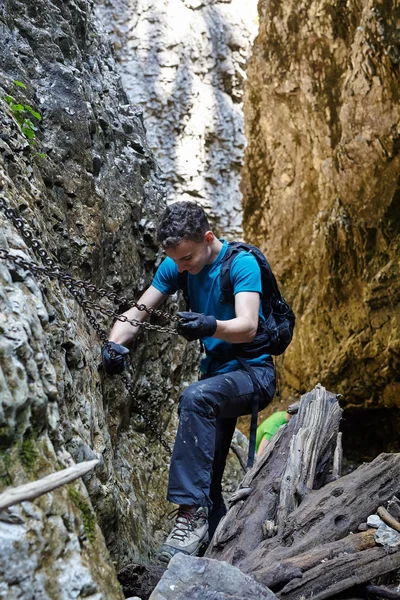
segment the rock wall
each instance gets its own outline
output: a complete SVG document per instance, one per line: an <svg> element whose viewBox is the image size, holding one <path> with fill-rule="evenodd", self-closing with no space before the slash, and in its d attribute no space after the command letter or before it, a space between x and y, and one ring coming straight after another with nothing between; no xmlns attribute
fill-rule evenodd
<svg viewBox="0 0 400 600"><path fill-rule="evenodd" d="M283 288L298 317L295 338L284 359L284 393L298 395L320 381L329 389L344 394L343 406L355 408L400 407L400 271L399 258L400 236L400 53L399 4L393 1L374 3L368 0L333 3L329 0L271 2L260 1L260 29L249 64L245 109L248 145L243 180L245 236L260 245L269 257Z"/></svg>
<svg viewBox="0 0 400 600"><path fill-rule="evenodd" d="M246 63L257 28L257 0L96 0L99 12L112 39L120 62L123 81L131 102L143 108L149 142L164 176L168 202L179 200L197 200L212 214L214 226L223 234L232 237L242 234L242 211L239 184L245 144L242 108L242 100Z"/></svg>
<svg viewBox="0 0 400 600"><path fill-rule="evenodd" d="M0 513L0 598L15 599L122 598L105 542L117 566L151 555L163 538L167 506L164 500L169 457L138 411L138 403L127 392L119 378L104 378L100 364L100 343L82 310L61 283L33 273L6 260L0 260L0 490L38 478L74 463L100 456L102 465L82 480L37 499ZM148 145L140 110L131 106L121 85L110 45L94 18L92 3L85 0L7 0L0 8L0 192L7 205L20 213L38 239L65 271L78 278L130 298L135 297L149 284L159 257L155 237L156 217L165 206L154 160ZM144 413L171 445L179 386L191 377L197 350L185 347L176 337L151 331L141 334L133 350L129 374L136 398L144 404ZM41 262L39 256L28 247L16 226L0 210L0 246L12 253ZM100 327L107 332L113 319L100 320ZM93 298L107 309L113 306L105 299Z"/></svg>

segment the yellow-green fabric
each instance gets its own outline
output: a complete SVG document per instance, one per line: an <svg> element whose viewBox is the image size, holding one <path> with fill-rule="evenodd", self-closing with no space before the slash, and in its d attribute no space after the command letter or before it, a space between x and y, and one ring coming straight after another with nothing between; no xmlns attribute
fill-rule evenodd
<svg viewBox="0 0 400 600"><path fill-rule="evenodd" d="M275 433L281 425L286 424L286 411L279 411L274 413L269 417L262 422L257 429L256 438L256 453L263 438L270 440Z"/></svg>

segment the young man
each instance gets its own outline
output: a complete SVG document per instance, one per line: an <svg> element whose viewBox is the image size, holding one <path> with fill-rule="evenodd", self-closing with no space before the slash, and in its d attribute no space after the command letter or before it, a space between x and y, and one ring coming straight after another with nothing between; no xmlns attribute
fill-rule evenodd
<svg viewBox="0 0 400 600"><path fill-rule="evenodd" d="M234 295L234 304L223 303L220 286L220 268L229 244L214 235L202 207L190 202L177 202L166 209L159 224L158 238L167 256L158 269L151 285L138 301L148 306L157 307L178 289L178 274L187 271L187 288L192 312L179 313L186 320L177 325L178 332L190 341L202 339L206 354L200 365L202 377L183 391L179 405L179 422L170 467L167 500L178 505L175 526L160 550L159 559L167 563L173 555L179 552L196 555L202 544L207 542L226 510L223 499L221 481L232 436L239 416L251 413L254 388L251 376L235 357L240 348L251 346L257 331L259 320L263 318L260 306L261 284L260 270L256 259L247 252L240 252L232 262L230 273ZM111 330L110 343L117 356L112 358L107 349L103 348L103 362L105 370L110 374L121 372L124 367L124 355L129 351L123 346L131 341L137 331L129 324L117 321ZM263 409L271 400L275 392L275 374L271 357L261 350L256 357L245 360L252 368L260 388L259 410ZM148 314L133 308L124 313L131 319L144 320Z"/></svg>

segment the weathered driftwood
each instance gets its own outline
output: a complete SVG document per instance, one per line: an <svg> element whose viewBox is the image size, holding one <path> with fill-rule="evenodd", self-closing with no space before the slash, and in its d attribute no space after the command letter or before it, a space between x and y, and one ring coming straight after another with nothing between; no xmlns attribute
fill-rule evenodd
<svg viewBox="0 0 400 600"><path fill-rule="evenodd" d="M337 436L336 446L334 455L333 459L332 476L332 480L335 480L341 477L342 473L343 450L342 447L342 434L340 431Z"/></svg>
<svg viewBox="0 0 400 600"><path fill-rule="evenodd" d="M377 513L386 524L393 529L399 532L400 532L400 522L399 522L383 507L381 506L377 509Z"/></svg>
<svg viewBox="0 0 400 600"><path fill-rule="evenodd" d="M63 470L44 477L39 480L8 489L0 495L0 510L3 510L15 504L25 501L29 501L34 499L57 488L83 476L95 467L100 462L97 458L93 460L84 462L74 465Z"/></svg>
<svg viewBox="0 0 400 600"><path fill-rule="evenodd" d="M243 552L243 548L237 545L234 538L229 539L225 532L225 545L221 547L214 545L211 556L226 559L228 555L234 564L246 572L253 574L256 578L266 585L270 583L270 569L280 562L296 556L324 544L338 540L357 530L359 524L367 519L368 515L373 514L381 503L390 499L400 485L400 454L382 454L370 464L364 464L354 472L309 494L298 508L289 515L285 524L279 528L278 535L268 540L263 540L247 553ZM253 491L245 501L239 502L230 510L235 511L237 522L242 526L239 530L242 543L246 540L251 544L251 539L246 538L246 524L241 518L244 505L255 498ZM227 547L230 553L224 552Z"/></svg>
<svg viewBox="0 0 400 600"><path fill-rule="evenodd" d="M292 513L277 537L265 542L255 551L244 559L239 567L263 581L269 578L269 571L272 564L294 557L311 549L338 540L357 530L358 525L374 512L383 500L388 500L400 483L400 455L381 455L370 464L363 465L353 473L310 494L298 509Z"/></svg>
<svg viewBox="0 0 400 600"><path fill-rule="evenodd" d="M371 532L353 535L361 523L380 506L400 492L400 454L381 455L370 464L365 464L351 474L333 481L340 473L341 438L337 435L341 412L334 395L318 385L315 390L302 397L298 416L278 431L269 443L263 456L246 475L240 488L247 488L243 494L238 490L225 519L218 528L206 556L230 562L276 592L281 599L295 600L301 597L319 599L332 597L342 591L400 567L400 550L388 554L384 548L376 546Z"/></svg>
<svg viewBox="0 0 400 600"><path fill-rule="evenodd" d="M282 600L298 600L302 597L314 600L322 600L334 597L347 589L372 579L377 576L397 570L400 566L400 551L388 555L383 547L375 547L360 552L336 557L327 563L323 563L306 572L299 578L292 579L277 595Z"/></svg>
<svg viewBox="0 0 400 600"><path fill-rule="evenodd" d="M247 469L246 465L247 463L247 458L246 453L239 445L234 442L231 442L230 448L237 458L244 473L246 473Z"/></svg>
<svg viewBox="0 0 400 600"><path fill-rule="evenodd" d="M340 540L328 543L312 548L308 551L289 558L270 563L268 567L264 570L260 569L257 573L257 577L261 578L265 585L275 590L280 589L294 578L301 578L305 572L325 563L327 568L330 569L331 561L340 556L353 554L376 546L374 538L375 529L370 529L365 532L350 535Z"/></svg>
<svg viewBox="0 0 400 600"><path fill-rule="evenodd" d="M328 392L319 384L314 390L301 398L299 411L286 426L281 428L268 444L262 456L246 475L240 487L249 487L253 490L248 499L233 506L217 530L207 556L227 560L236 565L236 561L258 547L263 541L263 523L268 520L274 521L276 525L283 527L289 515L312 489L321 487L328 477L342 412L334 394Z"/></svg>
<svg viewBox="0 0 400 600"><path fill-rule="evenodd" d="M400 593L394 591L382 586L371 585L367 585L365 588L366 594L367 592L368 597L372 598L376 598L388 600L400 600Z"/></svg>
<svg viewBox="0 0 400 600"><path fill-rule="evenodd" d="M305 499L301 506L290 514L280 533L279 540L282 547L281 552L291 554L305 551L320 544L337 540L357 530L359 524L366 521L368 515L373 514L381 503L387 501L400 484L400 454L382 454L371 463L364 464L352 473L313 492Z"/></svg>
<svg viewBox="0 0 400 600"><path fill-rule="evenodd" d="M291 439L286 466L282 476L276 520L278 526L285 523L288 514L292 512L301 502L304 497L311 490L319 487L325 483L332 461L332 455L336 445L337 437L342 410L340 408L335 395L331 394L320 385L310 394L303 397L297 417L297 429Z"/></svg>

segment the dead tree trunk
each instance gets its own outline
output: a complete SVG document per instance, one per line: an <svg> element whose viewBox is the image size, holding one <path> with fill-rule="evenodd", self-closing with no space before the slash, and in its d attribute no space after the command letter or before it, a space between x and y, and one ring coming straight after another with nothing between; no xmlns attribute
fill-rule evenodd
<svg viewBox="0 0 400 600"><path fill-rule="evenodd" d="M349 475L339 478L337 457L340 453L339 424L342 412L335 396L319 385L314 390L302 397L298 414L272 438L261 458L247 474L232 500L230 509L218 528L206 556L230 562L274 591L281 599L294 600L302 596L316 600L332 597L356 584L368 581L375 576L400 568L400 545L388 552L381 546L377 546L372 532L354 535L360 525L383 504L400 493L400 455L381 455L370 464L365 464Z"/></svg>

